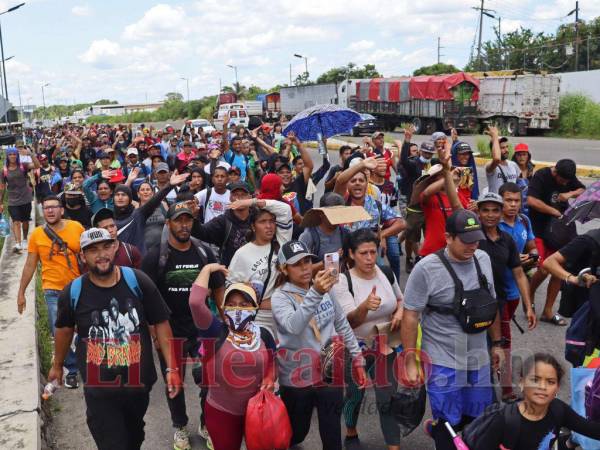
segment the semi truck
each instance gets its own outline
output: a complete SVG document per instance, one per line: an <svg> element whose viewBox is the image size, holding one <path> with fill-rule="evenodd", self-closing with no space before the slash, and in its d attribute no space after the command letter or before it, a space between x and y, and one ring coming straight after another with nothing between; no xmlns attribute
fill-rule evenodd
<svg viewBox="0 0 600 450"><path fill-rule="evenodd" d="M366 79L348 79L341 82L306 86L287 87L281 89L281 110L284 115L291 117L304 109L317 104L333 103L375 116L386 130L392 130L403 123L412 122L418 133L431 133L437 130L447 130L454 128L469 132L479 132L489 123L493 122L510 135L526 134L530 130L547 130L558 117L560 78L555 75L511 73L496 74L492 73L482 73L472 74L461 72L447 75Z"/></svg>

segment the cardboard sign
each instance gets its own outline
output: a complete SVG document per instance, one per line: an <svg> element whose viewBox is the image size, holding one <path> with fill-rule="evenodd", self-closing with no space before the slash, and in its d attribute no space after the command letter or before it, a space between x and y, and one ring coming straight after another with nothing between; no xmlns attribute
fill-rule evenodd
<svg viewBox="0 0 600 450"><path fill-rule="evenodd" d="M335 225L351 223L366 220L371 220L372 218L370 214L361 206L335 206L331 207L315 208L308 211L304 216L301 225L304 227L315 227L320 224L324 215L331 225Z"/></svg>

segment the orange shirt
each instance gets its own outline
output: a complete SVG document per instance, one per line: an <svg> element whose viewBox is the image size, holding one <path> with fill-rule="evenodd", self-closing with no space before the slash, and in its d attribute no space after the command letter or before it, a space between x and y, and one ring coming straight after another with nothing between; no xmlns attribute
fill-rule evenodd
<svg viewBox="0 0 600 450"><path fill-rule="evenodd" d="M31 234L28 245L28 252L37 254L40 260L42 269L42 289L62 290L67 284L80 275L76 256L80 250L80 236L84 230L83 226L77 221L68 220L64 220L65 225L62 230L57 232L58 236L68 245L68 256L70 263L70 268L64 253L59 250L58 245L54 244L54 249L52 249L52 242L45 232L42 226L36 227ZM53 250L52 256L50 256L51 250Z"/></svg>

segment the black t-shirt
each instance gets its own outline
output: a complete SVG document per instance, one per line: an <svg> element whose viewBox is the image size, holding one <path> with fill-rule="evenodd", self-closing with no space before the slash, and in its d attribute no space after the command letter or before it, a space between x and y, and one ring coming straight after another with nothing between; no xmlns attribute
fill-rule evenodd
<svg viewBox="0 0 600 450"><path fill-rule="evenodd" d="M189 305L189 298L191 287L204 265L217 262L215 257L211 250L205 246L206 260L201 257L197 249L192 246L187 251L179 251L169 245L169 256L161 276L158 272L158 264L160 253L160 244L149 250L142 262L142 270L152 279L156 281L162 296L172 312L170 322L174 336L195 339L197 335L197 329L194 324ZM208 287L213 290L224 286L225 282L224 276L221 272L211 274Z"/></svg>
<svg viewBox="0 0 600 450"><path fill-rule="evenodd" d="M558 194L572 191L586 187L576 178L564 186L558 184L552 174L551 168L547 167L539 170L535 173L529 183L527 196L539 199L550 206L564 212L568 207L567 203L558 201ZM531 220L533 231L536 236L542 236L551 218L551 216L538 212L533 208L529 208L529 216Z"/></svg>
<svg viewBox="0 0 600 450"><path fill-rule="evenodd" d="M600 267L600 229L589 231L585 234L577 236L570 242L559 250L559 251L566 261L565 266L571 273L576 274L584 268L591 267Z"/></svg>
<svg viewBox="0 0 600 450"><path fill-rule="evenodd" d="M45 168L41 167L39 170L39 176L38 181L36 185L36 196L39 202L40 201L52 193L50 186L50 182L52 178L53 171L52 167Z"/></svg>
<svg viewBox="0 0 600 450"><path fill-rule="evenodd" d="M479 249L485 251L488 255L491 261L494 280L494 284L496 295L499 300L507 300L506 295L506 284L504 280L504 275L507 268L511 270L521 265L519 252L513 239L508 233L498 230L499 236L498 240L494 241L490 240L486 234L486 239L479 241Z"/></svg>
<svg viewBox="0 0 600 450"><path fill-rule="evenodd" d="M303 216L307 210L311 208L311 206L307 204L306 195L307 189L307 185L304 178L304 174L298 174L294 179L288 187L284 191L284 197L293 203L295 203L299 213ZM297 199L297 203L293 201Z"/></svg>
<svg viewBox="0 0 600 450"><path fill-rule="evenodd" d="M88 275L83 275L81 292L75 311L71 307L70 284L65 287L59 296L56 327L76 327L79 337L76 352L78 365L87 390L99 393L111 383L116 383L115 388L124 387L131 388L139 386L149 390L157 378L152 353L152 344L147 324L153 325L168 320L170 312L159 291L150 278L140 271L134 270L142 296L141 300L130 290L122 276L117 284L109 288L97 286L90 281Z"/></svg>
<svg viewBox="0 0 600 450"><path fill-rule="evenodd" d="M329 170L327 174L325 179L325 183L326 183L333 179L337 173L342 171L344 169L339 165L333 165ZM325 192L330 192L333 190L325 188Z"/></svg>

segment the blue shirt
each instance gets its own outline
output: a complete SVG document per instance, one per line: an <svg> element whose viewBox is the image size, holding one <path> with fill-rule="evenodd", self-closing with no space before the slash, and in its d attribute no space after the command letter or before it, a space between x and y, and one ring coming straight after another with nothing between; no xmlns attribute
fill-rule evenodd
<svg viewBox="0 0 600 450"><path fill-rule="evenodd" d="M377 204L377 201L369 195L366 194L363 207L371 216L372 220L366 220L343 225L349 232L364 228L369 228L372 230L378 230L380 225L390 220L402 217L393 211L391 207L380 202L381 208L381 215L380 212L380 208Z"/></svg>
<svg viewBox="0 0 600 450"><path fill-rule="evenodd" d="M236 167L240 169L241 177L241 181L246 181L247 169L247 161L246 156L240 153L234 153L230 148L225 154L225 161L231 165Z"/></svg>
<svg viewBox="0 0 600 450"><path fill-rule="evenodd" d="M526 215L518 214L513 227L502 220L499 225L500 230L504 231L510 235L514 240L520 254L523 254L527 242L535 239L529 219ZM512 270L505 268L503 276L506 293L506 298L509 300L519 299L520 295Z"/></svg>

